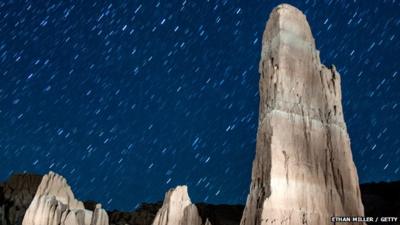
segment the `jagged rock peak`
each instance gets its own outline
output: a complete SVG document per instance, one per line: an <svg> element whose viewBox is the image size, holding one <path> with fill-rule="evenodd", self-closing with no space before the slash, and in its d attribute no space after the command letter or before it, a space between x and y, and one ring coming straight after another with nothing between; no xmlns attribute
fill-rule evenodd
<svg viewBox="0 0 400 225"><path fill-rule="evenodd" d="M177 186L176 188L172 188L166 193L162 207L158 211L154 220L152 224L155 225L202 225L202 220L199 215L197 207L192 203L188 194L188 190L187 186Z"/></svg>
<svg viewBox="0 0 400 225"><path fill-rule="evenodd" d="M63 177L53 172L51 172L44 176L28 209L27 210L23 219L22 225L108 225L108 216L104 209L101 209L101 205L97 205L94 212L87 210L83 207L83 203L75 199L73 192Z"/></svg>
<svg viewBox="0 0 400 225"><path fill-rule="evenodd" d="M163 204L163 205L167 204L168 205L178 205L184 208L189 205L191 204L191 200L188 194L188 190L187 186L183 185L184 186L178 186L175 188L170 189L166 194L165 197Z"/></svg>
<svg viewBox="0 0 400 225"><path fill-rule="evenodd" d="M299 224L318 225L331 224L331 215L346 215L363 216L363 206L361 202L357 172L352 157L349 138L343 116L341 97L340 76L334 66L328 68L321 64L310 27L304 14L296 8L287 4L283 4L276 7L271 13L263 35L261 58L259 67L260 77L259 87L260 91L259 122L257 134L256 155L253 163L252 180L246 205L240 225L261 225L274 224L295 225Z"/></svg>
<svg viewBox="0 0 400 225"><path fill-rule="evenodd" d="M57 174L52 171L51 170L48 174L43 177L41 183L38 188L36 194L37 195L46 195L55 196L57 200L66 205L71 209L84 209L84 207L83 203L77 200L74 195L72 191L70 186L67 183L66 179L60 175Z"/></svg>

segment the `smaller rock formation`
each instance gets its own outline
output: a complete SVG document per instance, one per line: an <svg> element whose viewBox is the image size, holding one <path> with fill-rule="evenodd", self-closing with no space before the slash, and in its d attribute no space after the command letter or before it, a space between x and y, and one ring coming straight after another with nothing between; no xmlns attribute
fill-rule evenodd
<svg viewBox="0 0 400 225"><path fill-rule="evenodd" d="M35 196L56 196L57 200L73 209L84 209L84 207L83 203L79 201L75 198L70 186L66 182L65 178L53 172L48 173L50 174L44 176L36 192Z"/></svg>
<svg viewBox="0 0 400 225"><path fill-rule="evenodd" d="M159 211L158 211L152 225L202 225L202 220L197 209L196 205L192 204L188 194L187 186L179 186L174 189L170 189L166 194L163 204ZM210 222L207 223L210 225Z"/></svg>
<svg viewBox="0 0 400 225"><path fill-rule="evenodd" d="M106 211L102 209L100 204L96 205L94 212L85 209L83 203L75 199L73 192L63 176L51 172L44 176L28 209L27 210L23 220L22 225L108 225L108 217Z"/></svg>

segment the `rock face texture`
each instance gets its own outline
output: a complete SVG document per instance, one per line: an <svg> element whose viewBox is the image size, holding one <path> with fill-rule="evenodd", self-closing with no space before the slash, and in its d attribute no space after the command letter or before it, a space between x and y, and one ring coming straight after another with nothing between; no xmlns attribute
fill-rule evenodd
<svg viewBox="0 0 400 225"><path fill-rule="evenodd" d="M188 194L187 186L178 186L177 188L171 189L166 193L164 201L162 206L157 213L155 218L152 224L155 225L202 225L202 220L199 214L196 205L192 204Z"/></svg>
<svg viewBox="0 0 400 225"><path fill-rule="evenodd" d="M240 225L256 225L279 224L296 225L300 224L317 225L332 224L331 215L362 216L364 212L359 189L358 177L352 157L349 138L343 116L341 96L340 76L334 66L328 68L321 64L318 51L308 23L303 13L293 6L281 4L272 11L263 36L261 59L259 67L260 77L260 94L259 125L257 134L256 155L253 164L251 188Z"/></svg>
<svg viewBox="0 0 400 225"><path fill-rule="evenodd" d="M108 225L108 216L105 210L101 208L100 204L96 205L94 212L85 209L83 203L76 199L65 179L61 176L52 172L44 176L29 207L26 212L22 224L25 225Z"/></svg>

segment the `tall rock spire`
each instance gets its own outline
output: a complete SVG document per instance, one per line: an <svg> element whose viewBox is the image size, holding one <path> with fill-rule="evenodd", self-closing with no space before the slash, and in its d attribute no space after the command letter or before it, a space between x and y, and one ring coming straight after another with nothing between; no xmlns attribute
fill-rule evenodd
<svg viewBox="0 0 400 225"><path fill-rule="evenodd" d="M340 77L334 66L328 68L321 64L318 51L308 23L303 13L296 8L287 4L281 4L272 11L263 36L261 58L259 70L261 76L259 84L260 92L259 125L257 135L256 154L253 164L251 186L243 216L240 225L258 225L277 224L296 225L300 224L317 225L332 224L330 216L360 216L364 214L361 200L357 173L352 157L349 138L343 116L341 97Z"/></svg>

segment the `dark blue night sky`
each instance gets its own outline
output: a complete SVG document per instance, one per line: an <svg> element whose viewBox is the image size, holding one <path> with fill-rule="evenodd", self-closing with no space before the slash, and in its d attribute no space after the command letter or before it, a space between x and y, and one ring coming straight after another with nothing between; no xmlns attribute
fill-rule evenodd
<svg viewBox="0 0 400 225"><path fill-rule="evenodd" d="M192 200L216 203L243 203L249 190L251 164L254 157L258 114L258 63L260 55L262 33L270 12L280 1L223 1L205 0L155 1L59 1L0 1L0 180L4 180L14 172L46 173L51 169L66 177L78 198L99 200L108 209L133 209L138 203L162 200L166 190L178 184L188 184ZM323 62L328 65L335 64L342 76L343 101L346 120L352 143L353 154L361 182L400 180L400 1L355 1L286 1L301 9L306 14L312 28Z"/></svg>

